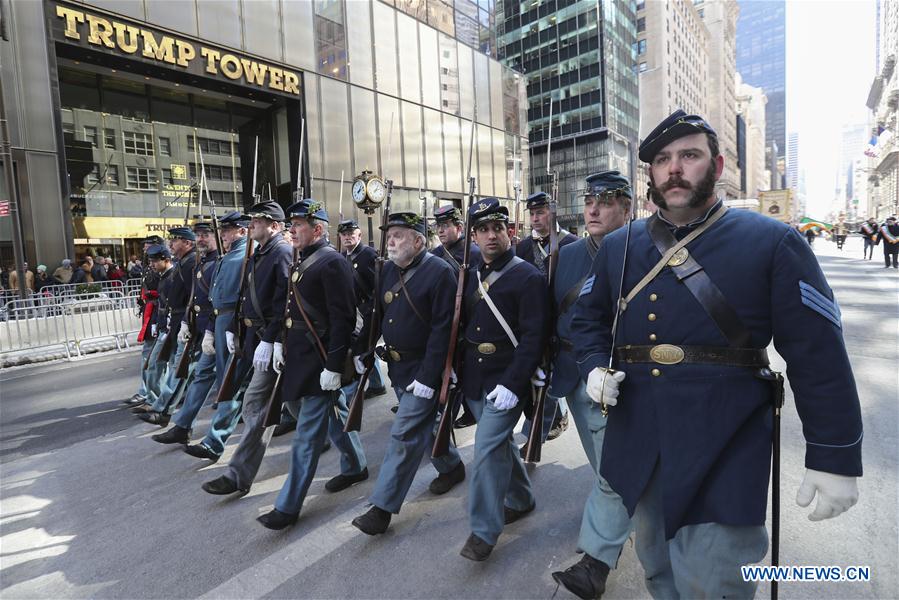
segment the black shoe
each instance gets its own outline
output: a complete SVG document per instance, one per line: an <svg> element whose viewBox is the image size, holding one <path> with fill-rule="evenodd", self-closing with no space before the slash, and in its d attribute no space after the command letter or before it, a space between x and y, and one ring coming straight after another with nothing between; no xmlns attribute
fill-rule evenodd
<svg viewBox="0 0 899 600"><path fill-rule="evenodd" d="M373 505L370 510L352 520L352 524L364 533L371 536L384 533L388 527L392 517L391 513Z"/></svg>
<svg viewBox="0 0 899 600"><path fill-rule="evenodd" d="M479 562L487 559L491 553L494 547L472 533L467 540L460 553L460 555L470 560Z"/></svg>
<svg viewBox="0 0 899 600"><path fill-rule="evenodd" d="M469 427L476 424L476 421L473 414L469 412L466 412L453 423L453 427L456 429L461 429Z"/></svg>
<svg viewBox="0 0 899 600"><path fill-rule="evenodd" d="M141 414L151 412L152 408L151 404L145 402L131 408L130 412L134 414Z"/></svg>
<svg viewBox="0 0 899 600"><path fill-rule="evenodd" d="M277 437L296 431L297 425L297 421L292 421L288 422L283 422L278 424L275 428L273 433L273 437Z"/></svg>
<svg viewBox="0 0 899 600"><path fill-rule="evenodd" d="M237 492L244 493L244 494L249 492L249 487L245 488L239 488L235 482L226 476L223 475L218 478L202 484L202 489L208 493L215 495L227 495Z"/></svg>
<svg viewBox="0 0 899 600"><path fill-rule="evenodd" d="M364 395L364 399L367 399L384 395L387 393L386 387L383 386L378 388L369 388L365 391Z"/></svg>
<svg viewBox="0 0 899 600"><path fill-rule="evenodd" d="M585 553L580 561L564 571L553 572L552 577L559 584L575 595L584 600L600 599L605 590L606 583L610 570L610 566L603 562L596 559Z"/></svg>
<svg viewBox="0 0 899 600"><path fill-rule="evenodd" d="M140 419L146 422L154 425L158 425L164 427L168 425L171 417L167 414L154 412L150 412L139 415Z"/></svg>
<svg viewBox="0 0 899 600"><path fill-rule="evenodd" d="M341 474L329 480L325 485L325 489L330 492L339 492L349 487L354 484L368 479L369 475L367 467L359 473L354 475L345 475Z"/></svg>
<svg viewBox="0 0 899 600"><path fill-rule="evenodd" d="M525 510L519 510L504 506L504 524L508 525L513 523L528 515L530 513L535 509L536 504L535 503Z"/></svg>
<svg viewBox="0 0 899 600"><path fill-rule="evenodd" d="M266 514L260 516L255 519L265 527L274 530L281 530L296 523L298 519L298 514L292 515L274 509Z"/></svg>
<svg viewBox="0 0 899 600"><path fill-rule="evenodd" d="M188 444L190 440L190 430L189 430L176 425L172 428L162 433L151 436L151 439L162 444L171 444L175 443L182 444Z"/></svg>
<svg viewBox="0 0 899 600"><path fill-rule="evenodd" d="M566 431L569 425L569 419L567 414L553 424L551 429L547 437L547 440L553 440L557 438L565 431Z"/></svg>
<svg viewBox="0 0 899 600"><path fill-rule="evenodd" d="M451 471L447 473L442 473L430 483L429 488L430 492L436 495L441 495L447 493L457 484L465 480L465 471L464 464L460 461L459 465Z"/></svg>
<svg viewBox="0 0 899 600"><path fill-rule="evenodd" d="M146 398L141 396L138 394L134 394L133 396L121 402L125 405L134 407L142 404L146 403Z"/></svg>
<svg viewBox="0 0 899 600"><path fill-rule="evenodd" d="M184 450L187 454L198 458L211 460L213 463L219 460L220 456L214 452L207 446L205 444L199 443L200 444L190 445L185 447Z"/></svg>

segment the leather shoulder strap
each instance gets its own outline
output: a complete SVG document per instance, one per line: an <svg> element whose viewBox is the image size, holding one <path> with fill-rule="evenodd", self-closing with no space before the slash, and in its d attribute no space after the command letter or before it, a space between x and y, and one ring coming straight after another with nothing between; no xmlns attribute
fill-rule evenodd
<svg viewBox="0 0 899 600"><path fill-rule="evenodd" d="M732 347L744 348L749 347L750 333L723 294L692 255L688 254L686 259L667 264L679 279L688 289L715 323ZM647 225L649 233L658 251L664 256L668 250L676 245L677 241L672 233L654 213L648 220Z"/></svg>

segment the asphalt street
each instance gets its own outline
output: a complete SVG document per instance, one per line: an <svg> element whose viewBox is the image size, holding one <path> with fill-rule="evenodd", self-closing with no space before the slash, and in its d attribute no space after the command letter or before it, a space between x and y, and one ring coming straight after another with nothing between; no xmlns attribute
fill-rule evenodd
<svg viewBox="0 0 899 600"><path fill-rule="evenodd" d="M245 497L221 499L202 492L200 484L220 474L239 439L240 428L229 443L223 460L214 465L148 439L160 429L137 421L119 404L136 390L139 354L132 352L0 371L0 596L15 598L551 598L557 589L549 573L576 562L575 547L583 505L593 477L573 427L543 448L543 462L531 471L538 505L534 514L507 528L489 561L475 564L458 555L469 532L466 514L467 484L439 498L428 494L427 485L436 472L424 461L404 507L385 535L370 539L350 525L351 519L364 511L385 451L394 395L367 401L362 436L372 478L337 495L325 492L324 482L339 471L337 451L324 453L298 524L282 533L263 529L254 518L270 509L288 471L290 436L274 438L252 491ZM829 241L817 240L815 250L841 305L845 337L859 390L865 424L864 467L859 504L837 519L813 524L793 500L803 473L804 444L800 422L789 390L783 425L781 565L869 565L872 580L865 583L806 582L780 585L782 598L899 598L899 533L897 529L899 434L899 272L884 269L880 253L871 261L861 261L861 239L851 238L841 253ZM632 542L628 542L609 580L606 598L648 597ZM474 430L459 431L458 440L465 461L472 457ZM195 440L205 432L212 411L204 409L194 431ZM767 596L768 586L761 585L757 597ZM563 588L555 597L572 598Z"/></svg>

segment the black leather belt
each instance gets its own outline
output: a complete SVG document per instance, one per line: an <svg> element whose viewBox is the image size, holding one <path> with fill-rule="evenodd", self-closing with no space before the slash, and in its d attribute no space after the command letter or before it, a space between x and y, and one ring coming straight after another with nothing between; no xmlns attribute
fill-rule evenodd
<svg viewBox="0 0 899 600"><path fill-rule="evenodd" d="M682 364L711 364L729 366L758 368L767 367L769 363L766 349L694 346L679 346L667 344L653 345L630 345L616 348L615 354L618 360L627 363L650 363L667 365Z"/></svg>
<svg viewBox="0 0 899 600"><path fill-rule="evenodd" d="M248 317L243 318L243 322L246 327L261 327L265 326L266 322L261 319L252 319Z"/></svg>
<svg viewBox="0 0 899 600"><path fill-rule="evenodd" d="M390 362L398 362L419 359L424 357L425 352L420 350L399 350L389 346L387 347L378 347L378 354L381 359Z"/></svg>
<svg viewBox="0 0 899 600"><path fill-rule="evenodd" d="M466 343L480 354L485 355L490 355L499 352L511 351L514 350L514 346L509 341L499 342L474 342L466 339Z"/></svg>

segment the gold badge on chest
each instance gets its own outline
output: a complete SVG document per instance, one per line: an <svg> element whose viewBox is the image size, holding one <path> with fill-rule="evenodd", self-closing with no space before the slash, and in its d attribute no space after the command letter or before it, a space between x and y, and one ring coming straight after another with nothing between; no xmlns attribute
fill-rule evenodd
<svg viewBox="0 0 899 600"><path fill-rule="evenodd" d="M384 300L385 304L390 304L394 298L394 296L393 292L388 290L384 295Z"/></svg>
<svg viewBox="0 0 899 600"><path fill-rule="evenodd" d="M681 265L685 263L689 258L689 251L685 248L680 248L668 261L668 266L672 267L676 267Z"/></svg>

